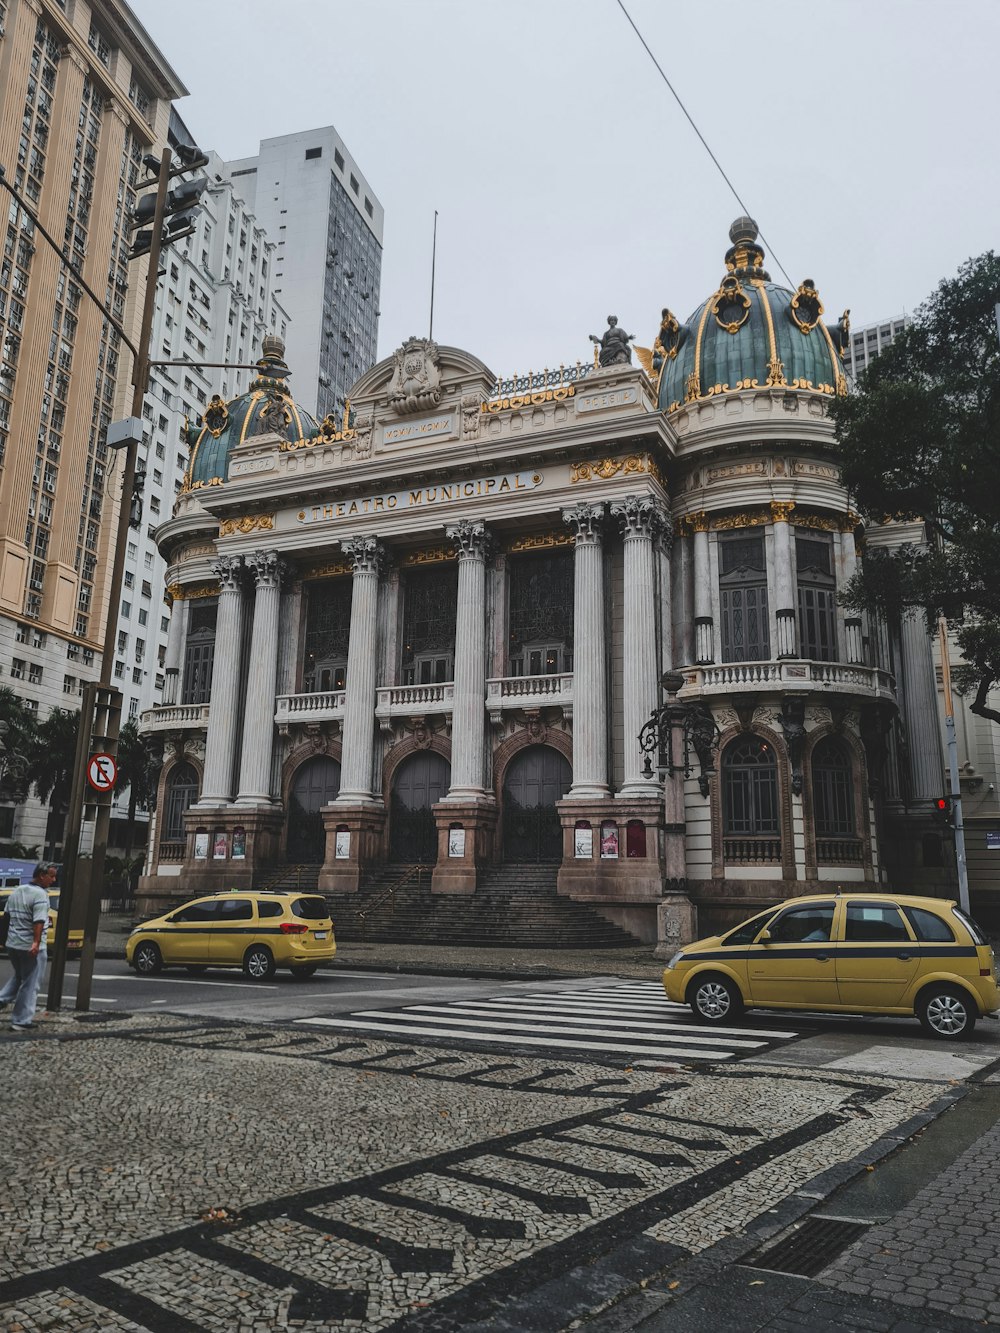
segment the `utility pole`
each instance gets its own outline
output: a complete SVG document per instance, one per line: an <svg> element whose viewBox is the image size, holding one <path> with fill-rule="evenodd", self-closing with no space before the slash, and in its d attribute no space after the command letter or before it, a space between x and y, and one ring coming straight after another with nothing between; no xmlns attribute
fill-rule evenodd
<svg viewBox="0 0 1000 1333"><path fill-rule="evenodd" d="M952 819L954 834L960 906L967 914L970 910L970 905L960 781L958 767L956 734L951 685L949 647L947 633L947 621L942 616L938 623L942 666L942 678L944 698L944 713L950 784Z"/></svg>

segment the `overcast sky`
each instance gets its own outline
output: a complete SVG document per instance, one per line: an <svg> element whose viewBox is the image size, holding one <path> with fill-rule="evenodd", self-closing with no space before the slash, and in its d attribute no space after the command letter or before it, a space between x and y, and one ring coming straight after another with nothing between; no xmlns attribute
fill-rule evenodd
<svg viewBox="0 0 1000 1333"><path fill-rule="evenodd" d="M228 159L254 154L261 138L334 124L385 208L379 352L384 358L409 335L427 332L433 212L439 209L435 339L469 349L500 374L591 358L588 340L613 312L642 345L650 346L665 304L683 319L719 285L729 225L741 210L613 0L221 0L130 0L136 12L190 91L177 107L198 142ZM997 246L1000 2L991 0L625 0L625 5L761 229L774 280L814 278L831 320L850 306L854 327L912 309L967 257Z"/></svg>

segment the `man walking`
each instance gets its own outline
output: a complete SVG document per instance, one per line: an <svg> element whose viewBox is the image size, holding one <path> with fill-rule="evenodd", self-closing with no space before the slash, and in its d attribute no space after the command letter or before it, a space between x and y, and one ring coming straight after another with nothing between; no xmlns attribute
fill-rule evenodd
<svg viewBox="0 0 1000 1333"><path fill-rule="evenodd" d="M57 869L50 863L41 862L36 866L31 883L16 887L7 899L6 912L9 918L7 948L14 974L0 993L0 1006L13 999L14 1005L11 1020L11 1031L27 1031L32 1027L38 991L47 965L46 933L50 908L48 891L56 881Z"/></svg>

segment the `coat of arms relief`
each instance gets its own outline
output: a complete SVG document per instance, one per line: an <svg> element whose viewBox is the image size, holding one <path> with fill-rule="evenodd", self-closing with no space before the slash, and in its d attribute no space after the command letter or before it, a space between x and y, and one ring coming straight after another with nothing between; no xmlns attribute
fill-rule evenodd
<svg viewBox="0 0 1000 1333"><path fill-rule="evenodd" d="M394 369L388 388L389 403L398 413L410 413L431 409L439 404L441 393L440 384L441 378L437 344L433 340L411 337L393 354Z"/></svg>

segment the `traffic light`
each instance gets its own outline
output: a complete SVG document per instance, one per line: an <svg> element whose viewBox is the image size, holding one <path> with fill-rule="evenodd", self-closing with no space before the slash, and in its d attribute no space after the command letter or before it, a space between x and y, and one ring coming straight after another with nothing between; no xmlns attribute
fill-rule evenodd
<svg viewBox="0 0 1000 1333"><path fill-rule="evenodd" d="M164 204L163 229L160 242L161 248L194 232L196 216L201 197L208 185L208 177L203 176L193 179L179 181L166 196ZM129 253L129 259L138 258L148 253L151 247L152 231L148 229L156 216L156 193L152 192L139 199L129 219L129 229L146 228L137 232ZM171 177L181 175L207 163L207 156L194 145L178 145L173 151L180 164L172 167L169 173ZM157 175L162 167L157 161ZM155 161L150 154L148 165Z"/></svg>
<svg viewBox="0 0 1000 1333"><path fill-rule="evenodd" d="M949 829L954 829L954 813L953 806L954 798L950 796L940 796L934 801L933 812L934 822L942 828Z"/></svg>

